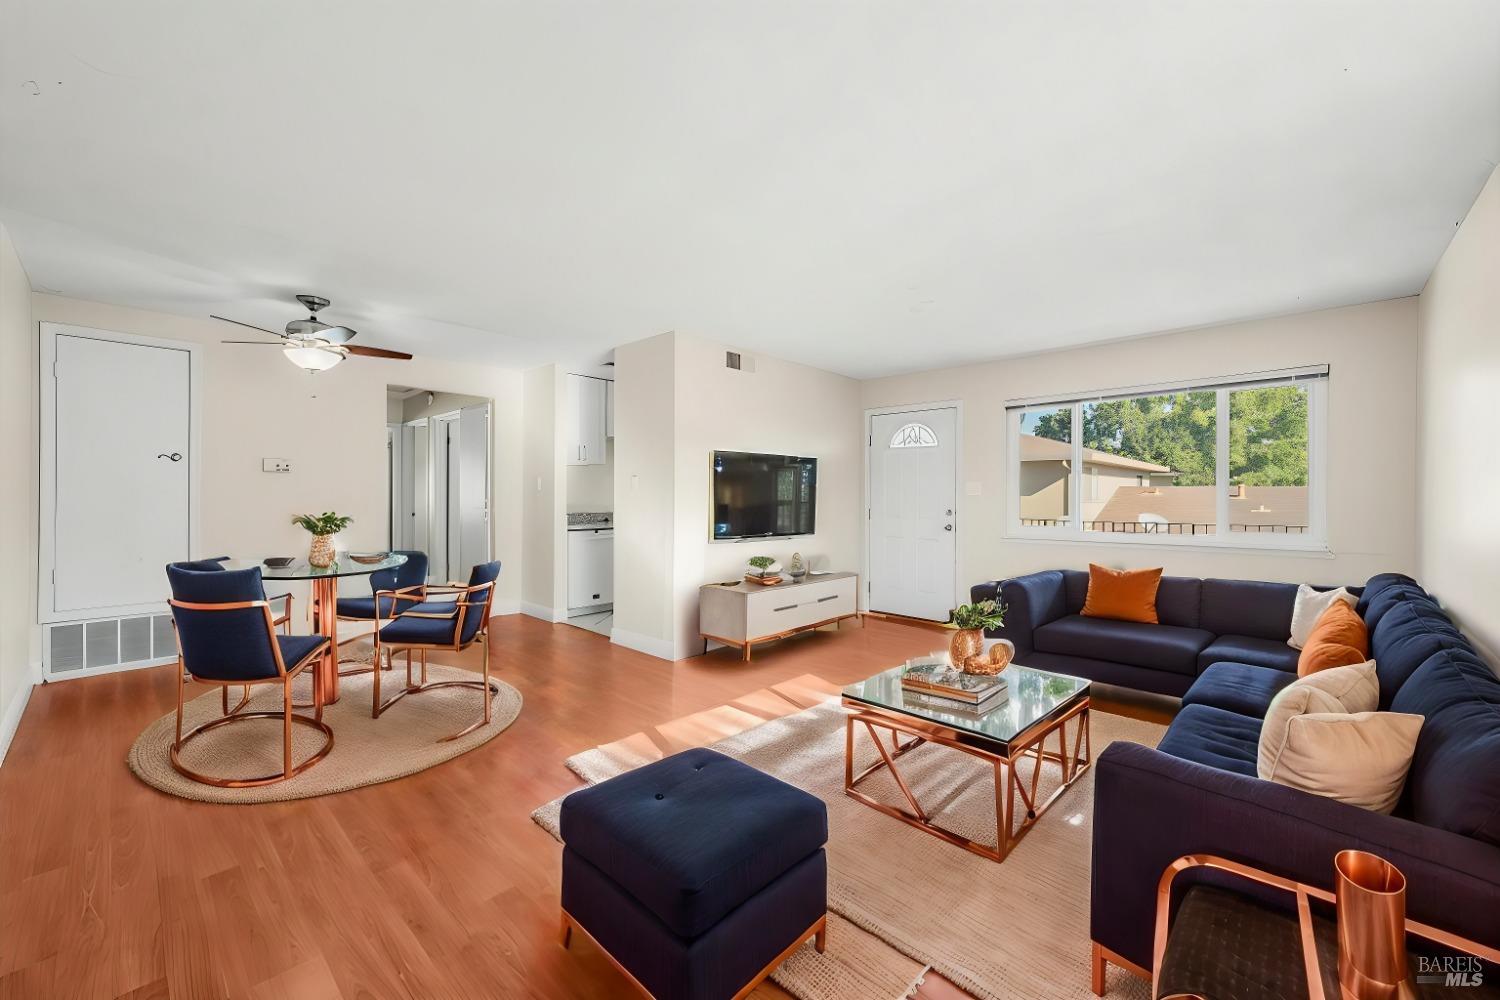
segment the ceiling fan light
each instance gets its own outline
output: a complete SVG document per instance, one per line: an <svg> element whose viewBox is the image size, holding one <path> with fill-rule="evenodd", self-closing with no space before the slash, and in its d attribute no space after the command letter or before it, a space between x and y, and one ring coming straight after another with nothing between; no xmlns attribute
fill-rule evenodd
<svg viewBox="0 0 1500 1000"><path fill-rule="evenodd" d="M329 369L344 359L345 352L315 346L288 346L283 349L284 356L295 365L308 372L315 373Z"/></svg>

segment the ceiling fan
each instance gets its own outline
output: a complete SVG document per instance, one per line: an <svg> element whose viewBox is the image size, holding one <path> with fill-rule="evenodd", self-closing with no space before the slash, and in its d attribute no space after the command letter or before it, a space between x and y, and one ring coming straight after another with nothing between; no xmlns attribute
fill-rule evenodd
<svg viewBox="0 0 1500 1000"><path fill-rule="evenodd" d="M290 321L282 333L217 315L210 315L215 319L267 333L280 339L276 341L222 341L228 344L249 344L281 347L285 356L295 365L311 373L327 370L351 355L411 361L413 355L404 352L349 344L358 333L349 327L326 324L317 319L317 313L330 305L330 299L308 294L300 294L295 297L309 312L308 318Z"/></svg>

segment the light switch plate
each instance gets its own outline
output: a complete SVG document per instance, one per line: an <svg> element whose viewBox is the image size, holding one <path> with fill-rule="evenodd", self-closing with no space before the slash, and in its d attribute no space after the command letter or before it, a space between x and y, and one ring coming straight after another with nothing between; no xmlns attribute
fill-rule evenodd
<svg viewBox="0 0 1500 1000"><path fill-rule="evenodd" d="M288 460L279 458L263 458L263 471L269 473L289 473L291 470L291 465Z"/></svg>

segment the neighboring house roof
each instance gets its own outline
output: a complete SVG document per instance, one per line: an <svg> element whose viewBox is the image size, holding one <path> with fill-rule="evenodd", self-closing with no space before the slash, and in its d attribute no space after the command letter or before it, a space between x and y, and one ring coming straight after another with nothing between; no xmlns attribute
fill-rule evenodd
<svg viewBox="0 0 1500 1000"><path fill-rule="evenodd" d="M1132 487L1118 487L1094 519L1100 521L1138 522L1143 513L1173 523L1213 523L1216 519L1215 486L1190 486ZM1274 487L1248 486L1242 488L1242 496L1229 498L1229 519L1232 524L1266 525L1307 524L1308 487Z"/></svg>
<svg viewBox="0 0 1500 1000"><path fill-rule="evenodd" d="M1020 449L1021 461L1067 461L1071 459L1072 444L1027 434L1020 434ZM1159 474L1175 474L1169 467L1146 462L1089 448L1083 448L1085 463Z"/></svg>

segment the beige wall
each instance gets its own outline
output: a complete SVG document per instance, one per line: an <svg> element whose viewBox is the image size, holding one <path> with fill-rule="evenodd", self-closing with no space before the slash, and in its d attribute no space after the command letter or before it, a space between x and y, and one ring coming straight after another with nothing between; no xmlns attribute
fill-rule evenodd
<svg viewBox="0 0 1500 1000"><path fill-rule="evenodd" d="M0 470L0 564L7 568L0 576L0 760L4 754L39 672L40 654L36 628L37 422L37 341L31 317L31 289L25 271L5 229L0 226L0 429Z"/></svg>
<svg viewBox="0 0 1500 1000"><path fill-rule="evenodd" d="M674 457L674 334L665 334L616 348L614 535L615 587L613 641L667 659L674 657L673 627Z"/></svg>
<svg viewBox="0 0 1500 1000"><path fill-rule="evenodd" d="M1419 315L1419 406L1418 527L1420 543L1420 580L1447 608L1468 634L1492 653L1500 653L1500 535L1495 519L1500 488L1500 467L1495 460L1494 433L1500 425L1500 172L1498 168L1490 177L1421 293Z"/></svg>
<svg viewBox="0 0 1500 1000"><path fill-rule="evenodd" d="M1333 583L1360 583L1378 571L1415 572L1416 434L1416 298L1408 298L1156 336L1079 349L863 382L863 405L868 408L962 399L964 434L961 476L959 558L963 584L1050 568L1085 568L1089 560L1124 566L1163 565L1169 574ZM1330 364L1328 450L1328 523L1332 556L1203 548L1149 547L1090 540L1082 543L1007 539L1005 399L1249 372L1317 363Z"/></svg>
<svg viewBox="0 0 1500 1000"><path fill-rule="evenodd" d="M219 343L237 334L221 323L40 294L32 296L33 319L203 344L203 354L200 555L301 554L308 546L307 534L289 523L294 513L335 509L356 519L337 543L352 550L386 545L387 498L385 436L387 383L429 385L495 400L492 465L493 553L504 565L496 597L497 614L517 611L521 592L521 374L510 370L421 359L405 362L355 358L316 376L299 371L275 351ZM261 472L262 457L287 458L293 465L290 475Z"/></svg>
<svg viewBox="0 0 1500 1000"><path fill-rule="evenodd" d="M560 416L564 373L555 364L525 371L523 381L523 478L524 506L522 531L524 571L522 609L529 614L549 621L561 619L566 607L566 553L563 547L564 515L564 493L562 437L564 429Z"/></svg>
<svg viewBox="0 0 1500 1000"><path fill-rule="evenodd" d="M863 541L861 510L864 453L859 381L761 355L754 356L754 371L733 371L724 366L726 345L677 334L675 356L675 473L674 608L676 658L695 655L702 649L698 634L698 590L704 583L738 578L752 555L767 554L785 563L795 550L812 559L814 566L859 571ZM817 533L811 536L741 543L710 542L711 460L715 449L809 456L818 458Z"/></svg>

